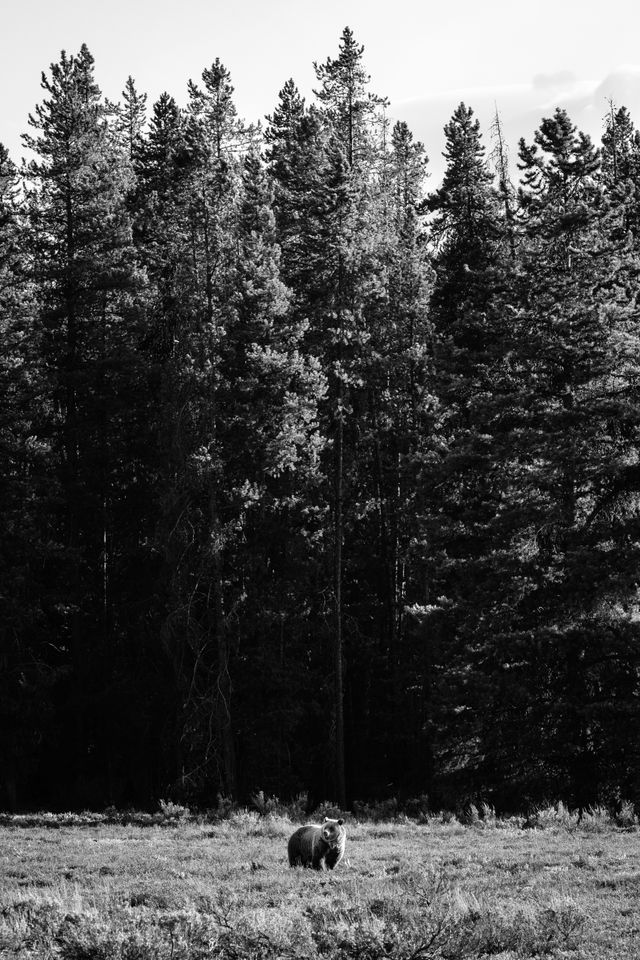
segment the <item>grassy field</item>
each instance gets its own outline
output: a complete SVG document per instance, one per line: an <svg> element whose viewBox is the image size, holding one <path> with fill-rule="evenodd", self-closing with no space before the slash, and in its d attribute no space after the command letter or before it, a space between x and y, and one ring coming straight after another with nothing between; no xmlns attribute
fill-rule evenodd
<svg viewBox="0 0 640 960"><path fill-rule="evenodd" d="M438 820L348 824L347 857L333 873L288 868L285 842L296 825L281 817L242 812L222 822L171 821L145 826L94 821L83 824L58 818L5 818L0 830L0 957L73 960L198 960L205 957L245 958L348 957L369 960L376 958L511 958L552 957L638 959L640 955L640 830L635 826L620 830L604 817L587 818L579 827L572 818L551 817L534 829L522 829L522 822L486 820L467 825Z"/></svg>

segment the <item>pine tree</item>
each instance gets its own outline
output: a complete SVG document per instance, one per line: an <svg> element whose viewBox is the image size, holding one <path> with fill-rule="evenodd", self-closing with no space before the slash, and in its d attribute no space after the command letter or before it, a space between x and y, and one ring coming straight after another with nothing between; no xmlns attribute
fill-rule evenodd
<svg viewBox="0 0 640 960"><path fill-rule="evenodd" d="M624 180L637 178L640 164L640 136L634 125L628 110L623 106L616 110L612 99L609 104L610 109L605 118L605 128L602 138L602 158L601 169L603 180L611 187L615 187Z"/></svg>
<svg viewBox="0 0 640 960"><path fill-rule="evenodd" d="M175 358L178 390L175 400L185 405L187 430L180 439L181 472L175 505L190 530L190 569L185 583L178 585L178 602L182 605L184 590L191 591L194 572L198 580L204 575L210 584L203 610L194 605L194 621L185 623L190 650L182 651L179 645L176 654L183 662L186 652L194 664L213 642L216 652L212 688L216 690L212 705L216 734L215 754L220 772L220 788L225 796L235 796L237 788L236 749L232 723L231 650L226 618L224 579L224 556L234 528L228 528L220 481L225 469L225 455L220 443L218 404L223 375L221 346L228 333L229 309L234 293L234 227L239 186L239 160L235 153L244 138L245 129L237 117L229 71L217 60L202 73L203 89L190 81L186 139L191 158L183 196L188 226L191 274L193 289L185 330L180 332L181 347ZM185 705L189 713L184 722L191 725L210 698L197 699ZM185 496L193 503L190 511L184 514L180 503ZM202 763L199 755L189 768ZM183 673L178 682L184 684L187 677Z"/></svg>
<svg viewBox="0 0 640 960"><path fill-rule="evenodd" d="M191 235L188 210L187 183L192 160L186 139L185 121L174 99L165 91L153 106L147 137L143 139L134 159L134 168L137 184L135 195L134 236L137 250L149 278L150 294L149 313L150 317L149 346L153 361L161 365L175 352L181 326L186 323L194 293Z"/></svg>
<svg viewBox="0 0 640 960"><path fill-rule="evenodd" d="M441 187L427 199L427 208L435 215L430 223L435 279L430 308L433 360L434 425L430 440L423 448L422 482L427 488L419 518L421 551L426 577L425 591L414 609L431 648L432 670L440 679L432 688L432 715L439 717L432 730L441 790L473 790L473 779L480 756L478 725L481 715L475 699L482 700L482 671L477 656L487 641L484 619L489 598L501 576L501 544L492 527L501 493L500 476L496 469L500 441L495 406L500 394L509 323L502 299L512 280L512 248L509 235L512 228L486 161L479 125L471 109L460 103L445 129L447 166Z"/></svg>
<svg viewBox="0 0 640 960"><path fill-rule="evenodd" d="M356 44L353 32L346 26L341 35L338 58L328 58L324 64L314 64L317 79L322 86L315 92L332 125L334 134L343 147L349 167L358 167L367 160L371 144L370 124L376 112L386 103L385 99L366 91L370 78L363 65L364 46Z"/></svg>
<svg viewBox="0 0 640 960"><path fill-rule="evenodd" d="M216 279L216 273L223 275L227 259L225 248L230 217L234 208L234 195L237 190L240 154L252 141L256 131L239 120L233 98L233 89L229 72L220 61L216 61L202 73L203 89L189 81L189 108L186 135L193 160L190 171L190 212L194 273L198 294L203 300L204 320L213 323Z"/></svg>
<svg viewBox="0 0 640 960"><path fill-rule="evenodd" d="M421 459L433 428L432 363L429 347L432 337L428 306L433 275L419 211L424 197L427 158L405 123L397 123L392 130L389 154L379 162L374 201L369 205L367 226L371 275L365 289L364 310L366 341L361 349L361 373L366 392L358 404L358 445L361 464L358 491L359 511L358 538L351 550L356 554L359 594L357 609L362 620L361 630L368 642L360 642L355 670L369 670L377 704L369 730L360 729L359 734L378 744L376 765L368 764L371 777L391 781L397 790L427 791L431 772L426 717L428 691L422 699L416 694L424 679L415 659L422 660L422 652L413 645L413 622L406 609L422 598L421 572L414 570L411 554L416 514L421 510ZM408 685L416 692L409 706L402 694ZM365 708L353 712L368 715Z"/></svg>
<svg viewBox="0 0 640 960"><path fill-rule="evenodd" d="M324 307L332 318L329 333L331 348L325 349L323 361L328 374L333 462L332 467L334 646L335 689L334 708L336 789L339 803L344 807L346 803L344 710L344 616L343 599L345 516L345 480L351 455L344 442L348 415L353 403L352 388L358 381L356 359L361 341L359 331L362 303L360 279L360 245L355 231L364 224L365 186L370 175L371 145L370 123L374 112L383 101L365 91L369 80L362 63L363 47L357 45L349 28L344 28L337 57L315 67L317 78L321 85L316 94L323 108L322 114L331 127L327 143L324 185L324 207L314 219L324 236L316 251L324 261L320 276L324 289Z"/></svg>
<svg viewBox="0 0 640 960"><path fill-rule="evenodd" d="M39 571L51 558L42 521L42 492L46 482L47 440L38 436L42 422L42 371L39 359L40 344L34 326L34 294L25 247L24 221L20 204L20 184L17 171L4 146L0 143L0 334L3 346L0 358L0 455L2 463L0 474L0 579L2 586L0 593L0 755L4 771L2 801L10 810L28 801L31 782L38 765L38 733L46 724L49 704L48 688L56 669L47 653L46 630L42 630L43 608L46 604L46 586L38 581Z"/></svg>
<svg viewBox="0 0 640 960"><path fill-rule="evenodd" d="M493 184L493 176L488 168L478 120L473 118L473 110L461 103L444 129L446 138L445 156L447 165L442 184L427 200L427 209L435 214L430 225L431 238L438 252L436 259L437 278L431 305L443 335L457 341L464 338L468 341L471 331L465 329L461 318L466 304L477 297L476 273L488 269L499 248L502 226L498 210L498 199Z"/></svg>
<svg viewBox="0 0 640 960"><path fill-rule="evenodd" d="M231 512L237 531L241 526L244 536L230 535L228 542L225 609L232 611L247 663L247 648L253 650L254 671L261 663L266 673L256 685L266 709L264 722L275 712L270 753L280 765L295 741L294 728L283 724L282 717L299 710L287 687L292 662L305 671L304 653L292 632L300 621L299 609L308 602L304 592L308 558L296 552L296 543L310 544L309 522L297 504L312 495L318 480L323 441L318 429L318 405L324 396L325 382L316 360L304 357L302 348L306 325L290 311L290 295L279 276L280 251L277 245L270 186L258 154L252 151L244 158L235 233L236 265L232 305L221 350L222 375L218 393L219 410L217 434L225 467L224 483L220 485L225 517ZM244 669L245 708L240 739L245 752L249 747L253 728L256 687L251 687ZM274 710L272 698L277 691L279 707ZM256 610L262 627L256 636ZM264 764L264 757L255 756L254 762ZM268 691L269 676L273 685L271 698Z"/></svg>
<svg viewBox="0 0 640 960"><path fill-rule="evenodd" d="M228 71L217 61L203 73L204 88L190 84L190 103L185 130L186 160L170 192L174 205L174 221L168 229L179 245L173 247L183 299L174 314L173 345L162 376L171 387L165 414L173 463L164 480L163 513L157 539L166 558L165 574L169 595L163 632L165 650L176 676L176 698L181 703L176 720L176 736L183 745L174 769L183 790L200 790L214 785L225 795L236 795L241 785L236 756L244 744L243 689L238 693L233 669L238 646L255 642L246 611L255 616L268 575L264 569L266 544L286 549L288 499L294 479L302 483L306 467L313 474L317 457L314 392L323 390L318 370L302 358L297 347L305 327L290 317L289 292L282 282L269 187L258 155L249 148L254 132L237 119ZM271 581L262 602L269 607L274 587Z"/></svg>
<svg viewBox="0 0 640 960"><path fill-rule="evenodd" d="M122 94L123 103L117 105L115 110L116 116L116 130L122 137L126 149L132 162L134 161L142 145L142 136L146 121L147 94L138 94L133 78L129 76Z"/></svg>
<svg viewBox="0 0 640 960"><path fill-rule="evenodd" d="M265 131L266 155L274 185L274 199L273 204L284 279L295 294L303 316L306 311L303 299L308 288L307 257L303 234L311 194L318 179L322 176L323 160L321 122L318 113L306 111L305 103L293 81L289 79L279 94L279 101L271 116L267 117L268 125Z"/></svg>
<svg viewBox="0 0 640 960"><path fill-rule="evenodd" d="M518 548L513 552L510 598L504 600L503 626L496 633L496 669L503 657L512 667L500 687L502 724L490 735L490 751L499 764L518 763L522 785L540 792L570 790L570 799L582 807L598 798L606 780L622 782L629 772L612 755L612 717L619 709L627 716L638 710L631 695L621 694L634 658L633 624L615 605L632 602L636 592L627 572L636 550L634 509L626 518L605 516L597 507L612 475L619 474L637 440L638 412L634 391L636 336L627 288L630 264L612 238L618 231L619 213L602 202L597 152L586 135L578 132L564 111L558 109L552 118L543 119L532 146L521 143L520 153L524 184L521 194L524 223L521 294L515 300L512 364L518 381L512 409L508 412L510 453L503 472L511 475L515 495L508 509L503 508L503 522L520 531Z"/></svg>
<svg viewBox="0 0 640 960"><path fill-rule="evenodd" d="M110 670L109 643L118 632L116 585L121 582L116 558L127 553L122 540L135 535L130 514L124 522L122 514L138 473L127 448L137 416L136 406L130 404L139 372L134 348L140 332L135 298L139 286L132 246L127 201L131 175L127 157L123 155L94 78L94 61L85 45L75 57L64 54L41 79L46 96L29 121L35 132L24 140L37 157L27 167L28 246L38 291L38 329L48 381L50 421L47 425L54 476L49 535L58 546L60 559L56 573L59 604L51 614L53 636L74 670L72 696L76 705L69 736L69 778L86 776L81 759L91 738L92 695L100 672L101 656Z"/></svg>
<svg viewBox="0 0 640 960"><path fill-rule="evenodd" d="M265 132L265 139L269 147L267 154L273 175L283 192L297 153L300 125L306 115L305 103L293 79L289 79L280 91L278 104L271 115L267 117L268 126Z"/></svg>
<svg viewBox="0 0 640 960"><path fill-rule="evenodd" d="M144 194L156 193L160 199L166 199L174 189L181 170L188 164L189 157L186 142L184 121L176 101L165 91L153 105L148 134L142 143L136 171L144 186Z"/></svg>
<svg viewBox="0 0 640 960"><path fill-rule="evenodd" d="M626 243L627 237L631 235L636 245L640 229L640 205L638 199L638 186L640 182L640 133L636 130L628 111L623 107L616 110L612 100L609 111L605 118L605 129L602 136L601 165L601 178L608 202L623 212L623 216L619 217L619 230L616 238L622 246Z"/></svg>

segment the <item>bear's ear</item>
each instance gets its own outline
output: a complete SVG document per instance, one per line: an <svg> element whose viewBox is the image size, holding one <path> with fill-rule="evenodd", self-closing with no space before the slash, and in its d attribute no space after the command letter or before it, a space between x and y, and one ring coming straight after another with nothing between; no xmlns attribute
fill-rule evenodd
<svg viewBox="0 0 640 960"><path fill-rule="evenodd" d="M344 822L345 821L341 818L336 822L340 825L342 825Z"/></svg>
<svg viewBox="0 0 640 960"><path fill-rule="evenodd" d="M326 816L325 815L323 822L324 823L328 822L329 820L330 819Z"/></svg>

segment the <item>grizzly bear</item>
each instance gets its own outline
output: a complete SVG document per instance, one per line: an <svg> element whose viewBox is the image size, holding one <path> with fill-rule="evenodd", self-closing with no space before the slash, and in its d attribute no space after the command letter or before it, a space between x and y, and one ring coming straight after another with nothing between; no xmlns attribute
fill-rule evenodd
<svg viewBox="0 0 640 960"><path fill-rule="evenodd" d="M322 825L308 824L301 827L294 832L288 841L288 855L290 867L298 866L311 867L316 870L334 869L344 855L346 840L346 832L344 828L342 819L325 818Z"/></svg>

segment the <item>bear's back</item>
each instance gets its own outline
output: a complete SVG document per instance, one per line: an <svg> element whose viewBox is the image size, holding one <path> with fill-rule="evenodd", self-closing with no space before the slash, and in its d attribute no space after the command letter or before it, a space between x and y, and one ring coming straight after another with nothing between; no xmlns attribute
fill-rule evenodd
<svg viewBox="0 0 640 960"><path fill-rule="evenodd" d="M322 840L322 827L316 824L306 824L295 831L290 838L288 844L288 854L290 866L301 865L305 866L311 863L315 852L319 852L318 848L321 844L323 848L329 846Z"/></svg>

